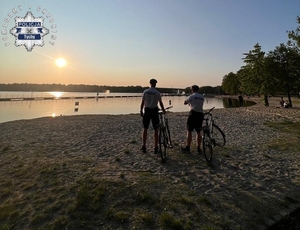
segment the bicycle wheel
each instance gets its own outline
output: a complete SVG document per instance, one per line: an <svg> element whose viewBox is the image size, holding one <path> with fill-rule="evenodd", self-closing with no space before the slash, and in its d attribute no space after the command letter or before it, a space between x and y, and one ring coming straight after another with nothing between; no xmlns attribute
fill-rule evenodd
<svg viewBox="0 0 300 230"><path fill-rule="evenodd" d="M163 162L165 162L166 158L166 157L167 151L166 153L167 146L167 142L166 138L167 136L164 128L160 128L159 131L159 152L161 156Z"/></svg>
<svg viewBox="0 0 300 230"><path fill-rule="evenodd" d="M213 148L209 133L209 130L206 128L204 128L203 131L203 140L202 138L203 146L203 150L204 156L207 162L209 162L213 159L212 158L213 151L212 146Z"/></svg>
<svg viewBox="0 0 300 230"><path fill-rule="evenodd" d="M217 146L222 147L224 146L226 142L225 135L223 132L217 125L213 124L212 129L212 134L214 141L214 145Z"/></svg>
<svg viewBox="0 0 300 230"><path fill-rule="evenodd" d="M172 144L171 139L170 132L168 124L168 120L166 118L166 130L167 144L169 148L172 148Z"/></svg>

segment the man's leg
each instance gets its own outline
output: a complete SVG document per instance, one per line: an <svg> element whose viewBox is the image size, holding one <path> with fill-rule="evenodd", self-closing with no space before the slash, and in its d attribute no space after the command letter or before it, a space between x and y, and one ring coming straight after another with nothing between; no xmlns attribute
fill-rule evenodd
<svg viewBox="0 0 300 230"><path fill-rule="evenodd" d="M192 132L188 131L187 130L187 134L186 145L188 147L190 147L192 140Z"/></svg>
<svg viewBox="0 0 300 230"><path fill-rule="evenodd" d="M145 128L144 127L143 132L142 138L143 146L146 146L147 134L147 129Z"/></svg>
<svg viewBox="0 0 300 230"><path fill-rule="evenodd" d="M181 149L183 152L190 153L190 147L192 140L192 133L191 131L187 131L186 143L186 147L185 148L181 147Z"/></svg>
<svg viewBox="0 0 300 230"><path fill-rule="evenodd" d="M196 135L197 143L197 152L200 153L201 153L201 148L200 148L202 141L202 137L201 132L197 132L197 137Z"/></svg>
<svg viewBox="0 0 300 230"><path fill-rule="evenodd" d="M158 129L155 129L154 134L154 141L155 147L158 147Z"/></svg>
<svg viewBox="0 0 300 230"><path fill-rule="evenodd" d="M155 144L154 149L154 154L157 154L158 152L158 129L155 129L154 134L154 146Z"/></svg>
<svg viewBox="0 0 300 230"><path fill-rule="evenodd" d="M197 146L200 147L201 145L202 140L202 136L200 132L197 132L197 138L196 136L197 140Z"/></svg>
<svg viewBox="0 0 300 230"><path fill-rule="evenodd" d="M153 110L152 119L152 123L154 130L154 154L157 154L158 152L158 135L159 117L158 112L155 108L155 110Z"/></svg>
<svg viewBox="0 0 300 230"><path fill-rule="evenodd" d="M142 138L142 142L143 144L141 149L143 153L146 153L146 147L147 133L147 129L145 128L143 129Z"/></svg>
<svg viewBox="0 0 300 230"><path fill-rule="evenodd" d="M190 151L190 147L192 140L192 130L194 129L193 118L191 114L189 114L189 116L187 120L187 127L186 142L186 146L185 148L181 147L181 150L184 152L189 153Z"/></svg>
<svg viewBox="0 0 300 230"><path fill-rule="evenodd" d="M143 144L141 149L143 153L146 153L146 149L147 133L150 121L148 113L148 111L145 111L145 113L143 117L143 125L144 127L142 135L142 144Z"/></svg>

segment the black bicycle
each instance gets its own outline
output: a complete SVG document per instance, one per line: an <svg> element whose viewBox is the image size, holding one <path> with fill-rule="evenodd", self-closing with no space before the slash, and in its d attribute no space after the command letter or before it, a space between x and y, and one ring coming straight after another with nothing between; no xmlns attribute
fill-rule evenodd
<svg viewBox="0 0 300 230"><path fill-rule="evenodd" d="M203 151L206 161L209 162L212 160L213 151L213 147L222 147L224 146L226 142L225 135L223 132L215 123L211 112L215 107L214 107L209 110L209 111L204 113L204 124L202 128L203 130L203 136L202 140L203 144Z"/></svg>
<svg viewBox="0 0 300 230"><path fill-rule="evenodd" d="M158 138L159 144L159 148L158 150L162 159L163 162L165 162L167 157L167 150L168 146L170 149L172 146L171 137L168 122L168 120L166 116L160 108L159 112L159 134ZM172 108L174 106L172 106L165 108L165 112L166 111Z"/></svg>

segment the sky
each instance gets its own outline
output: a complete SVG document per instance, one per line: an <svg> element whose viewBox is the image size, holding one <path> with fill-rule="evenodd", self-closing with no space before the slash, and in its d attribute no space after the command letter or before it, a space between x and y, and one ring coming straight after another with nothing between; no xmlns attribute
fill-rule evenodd
<svg viewBox="0 0 300 230"><path fill-rule="evenodd" d="M294 0L62 0L43 1L39 0L0 0L1 39L0 44L0 83L76 84L122 86L148 86L150 78L157 78L157 87L184 88L196 84L200 86L214 86L221 85L223 77L230 72L237 72L243 65L243 54L253 49L254 45L258 42L266 53L280 44L288 41L287 31L297 29L297 16L300 16L300 0ZM34 45L31 51L27 51L28 41L19 46L15 45L16 37L9 32L16 26L16 17L23 18L30 11L34 18L43 17L42 26L50 31L43 38L43 46ZM67 63L64 67L59 67L56 63L57 58L64 58Z"/></svg>

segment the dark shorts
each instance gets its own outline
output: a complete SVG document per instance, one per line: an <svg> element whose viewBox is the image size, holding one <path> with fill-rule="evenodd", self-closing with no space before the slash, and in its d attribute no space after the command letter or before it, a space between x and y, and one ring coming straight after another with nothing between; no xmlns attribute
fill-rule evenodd
<svg viewBox="0 0 300 230"><path fill-rule="evenodd" d="M158 107L153 109L147 108L145 108L145 112L143 118L143 125L145 129L147 129L149 128L150 120L152 121L152 125L155 130L158 128L159 121L158 108Z"/></svg>
<svg viewBox="0 0 300 230"><path fill-rule="evenodd" d="M203 120L204 117L202 112L200 112L190 111L187 121L187 130L191 132L192 132L195 128L196 132L200 132L202 128L202 124Z"/></svg>

